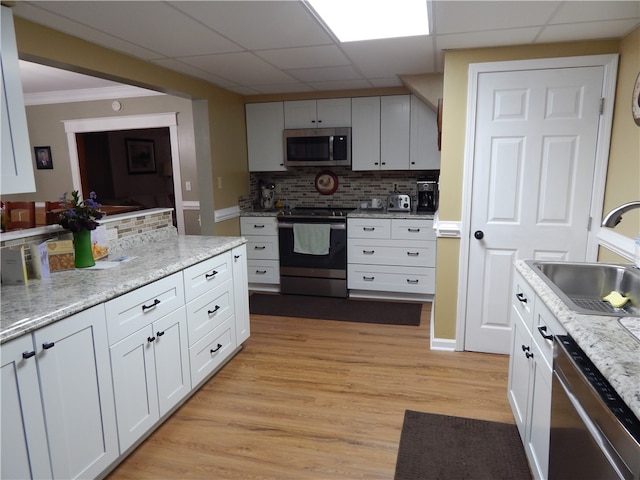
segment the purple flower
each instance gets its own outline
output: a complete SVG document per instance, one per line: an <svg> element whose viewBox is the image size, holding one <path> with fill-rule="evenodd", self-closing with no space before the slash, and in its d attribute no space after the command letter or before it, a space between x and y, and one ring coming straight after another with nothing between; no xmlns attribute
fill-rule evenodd
<svg viewBox="0 0 640 480"><path fill-rule="evenodd" d="M65 203L65 210L59 216L58 223L64 228L73 232L79 232L85 230L94 230L99 224L95 221L102 218L103 214L98 208L102 205L96 201L97 197L96 192L91 192L88 199L81 201L78 190L71 192L71 199L68 198L68 192L66 192L60 197L60 201Z"/></svg>

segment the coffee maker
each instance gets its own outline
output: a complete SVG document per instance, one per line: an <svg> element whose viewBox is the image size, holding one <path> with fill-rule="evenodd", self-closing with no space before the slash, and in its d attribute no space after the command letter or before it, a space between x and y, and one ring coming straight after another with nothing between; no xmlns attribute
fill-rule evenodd
<svg viewBox="0 0 640 480"><path fill-rule="evenodd" d="M438 169L433 171L428 171L425 176L417 181L417 211L425 213L434 213L438 210L439 192L438 186L439 180L439 173Z"/></svg>

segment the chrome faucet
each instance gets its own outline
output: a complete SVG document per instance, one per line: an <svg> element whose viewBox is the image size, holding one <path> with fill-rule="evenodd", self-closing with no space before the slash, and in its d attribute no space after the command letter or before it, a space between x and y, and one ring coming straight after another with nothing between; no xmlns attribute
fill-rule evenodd
<svg viewBox="0 0 640 480"><path fill-rule="evenodd" d="M640 201L633 201L615 208L605 216L602 222L601 226L606 227L612 228L616 226L622 220L622 215L628 211L636 208L640 208Z"/></svg>

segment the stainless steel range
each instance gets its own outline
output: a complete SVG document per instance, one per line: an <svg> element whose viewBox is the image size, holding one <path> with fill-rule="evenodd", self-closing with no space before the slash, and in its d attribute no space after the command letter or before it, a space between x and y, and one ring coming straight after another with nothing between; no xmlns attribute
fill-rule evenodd
<svg viewBox="0 0 640 480"><path fill-rule="evenodd" d="M278 221L281 293L341 297L348 297L346 274L347 268L347 232L346 215L354 208L331 208L299 207L294 209L285 211L278 215Z"/></svg>

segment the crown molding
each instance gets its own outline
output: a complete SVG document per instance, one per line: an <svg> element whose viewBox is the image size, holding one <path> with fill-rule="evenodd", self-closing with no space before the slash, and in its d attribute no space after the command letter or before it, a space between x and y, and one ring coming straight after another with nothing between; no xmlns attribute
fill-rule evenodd
<svg viewBox="0 0 640 480"><path fill-rule="evenodd" d="M165 95L164 93L154 91L126 85L120 86L71 90L57 91L24 94L25 106L32 106L50 104L78 102L113 99Z"/></svg>

